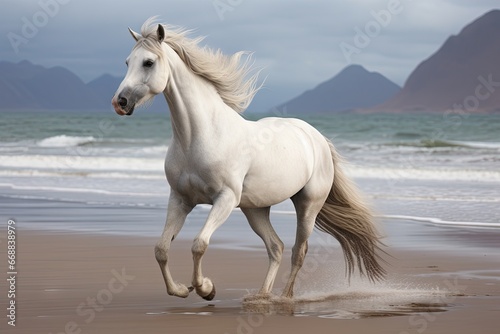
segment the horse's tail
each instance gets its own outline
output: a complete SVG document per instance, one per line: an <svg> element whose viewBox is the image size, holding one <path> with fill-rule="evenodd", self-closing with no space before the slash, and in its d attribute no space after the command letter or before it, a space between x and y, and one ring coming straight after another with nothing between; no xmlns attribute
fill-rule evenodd
<svg viewBox="0 0 500 334"><path fill-rule="evenodd" d="M385 269L380 264L381 259L377 251L381 251L379 244L379 236L374 225L371 211L363 202L354 184L349 180L340 167L341 157L336 151L332 143L327 139L330 148L334 166L334 178L332 187L328 196L323 206L316 219L315 225L318 229L331 235L339 241L343 251L346 263L346 273L350 276L354 271L355 266L357 265L361 274L366 274L371 281L382 280L386 273Z"/></svg>

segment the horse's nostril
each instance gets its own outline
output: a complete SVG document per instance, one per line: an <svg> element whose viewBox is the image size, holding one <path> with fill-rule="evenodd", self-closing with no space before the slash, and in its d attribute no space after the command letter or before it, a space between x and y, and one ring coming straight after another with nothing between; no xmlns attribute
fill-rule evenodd
<svg viewBox="0 0 500 334"><path fill-rule="evenodd" d="M118 102L118 103L122 108L126 107L128 102L126 98L122 97L119 97Z"/></svg>

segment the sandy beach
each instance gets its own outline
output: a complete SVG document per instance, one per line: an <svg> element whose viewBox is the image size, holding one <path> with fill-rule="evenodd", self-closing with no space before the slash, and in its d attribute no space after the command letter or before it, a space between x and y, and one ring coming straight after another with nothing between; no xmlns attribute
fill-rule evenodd
<svg viewBox="0 0 500 334"><path fill-rule="evenodd" d="M16 327L9 326L5 317L1 325L2 333L266 333L329 333L333 332L352 333L370 332L380 333L497 333L500 323L500 276L498 251L489 245L500 240L499 231L485 231L474 235L471 241L477 245L482 245L481 235L487 237L489 246L467 253L457 248L456 252L440 252L414 249L392 248L387 282L373 285L354 279L350 287L346 284L340 264L342 257L338 247L331 254L332 263L321 262L315 253L311 254L296 292L297 298L295 304L275 302L255 304L243 302L243 297L259 289L267 266L267 259L264 249L252 251L232 250L212 248L208 252L204 264L205 272L217 284L217 295L213 301L207 302L193 294L184 300L168 296L153 254L154 238L27 230L18 232L17 238L18 270L16 292ZM192 267L189 241L175 242L172 252L172 271L178 281L189 283ZM289 259L287 251L278 277L287 273ZM278 294L283 285L279 277L274 288ZM7 238L2 234L2 246Z"/></svg>

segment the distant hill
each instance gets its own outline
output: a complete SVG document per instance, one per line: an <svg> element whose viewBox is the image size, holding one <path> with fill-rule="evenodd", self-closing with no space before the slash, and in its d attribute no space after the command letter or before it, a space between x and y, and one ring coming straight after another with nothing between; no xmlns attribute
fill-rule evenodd
<svg viewBox="0 0 500 334"><path fill-rule="evenodd" d="M449 37L435 53L417 66L408 78L402 89L379 73L370 72L359 65L348 66L331 79L278 106L278 110L287 107L287 112L294 114L305 113L332 112L356 109L399 112L416 110L433 111L440 111L459 108L470 112L481 111L500 111L500 10L494 10L485 14L463 28L458 35ZM62 67L47 68L24 61L18 63L0 62L0 110L111 110L110 101L122 78L104 75L86 84L72 72ZM150 109L155 110L166 110L167 106L163 96L158 96Z"/></svg>
<svg viewBox="0 0 500 334"><path fill-rule="evenodd" d="M0 62L0 110L40 110L44 109L57 110L95 110L109 108L111 97L113 93L109 93L110 87L104 87L98 78L91 83L86 84L72 72L62 67L47 68L24 61L18 63ZM115 89L121 80L114 77Z"/></svg>
<svg viewBox="0 0 500 334"><path fill-rule="evenodd" d="M328 81L323 82L313 89L309 90L298 96L276 107L279 109L286 107L287 112L292 113L311 113L339 111L363 108L367 108L382 103L393 96L400 91L400 87L380 74L375 72L370 72L359 65L350 65Z"/></svg>
<svg viewBox="0 0 500 334"><path fill-rule="evenodd" d="M458 35L449 37L439 50L426 60L419 64L411 74L404 85L403 89L393 98L378 106L374 110L394 111L417 110L440 111L459 108L470 112L479 111L500 111L500 10L493 10L480 17L465 27Z"/></svg>
<svg viewBox="0 0 500 334"><path fill-rule="evenodd" d="M0 62L0 110L62 110L71 111L94 110L112 110L111 99L123 79L106 74L99 77L86 84L80 78L70 71L62 67L47 68L25 60L18 63L6 62ZM164 97L160 95L156 97L154 103L147 108L153 110L169 110Z"/></svg>
<svg viewBox="0 0 500 334"><path fill-rule="evenodd" d="M18 63L0 62L0 109L7 109L11 110L22 109L62 109L69 110L98 109L104 107L104 100L99 91L95 91L73 73L66 69L61 67L46 68L26 61L23 61ZM107 102L109 106L109 97Z"/></svg>
<svg viewBox="0 0 500 334"><path fill-rule="evenodd" d="M105 74L89 82L87 86L95 92L100 94L105 101L104 102L109 105L112 97L118 88L123 78L117 77L112 76L108 74Z"/></svg>

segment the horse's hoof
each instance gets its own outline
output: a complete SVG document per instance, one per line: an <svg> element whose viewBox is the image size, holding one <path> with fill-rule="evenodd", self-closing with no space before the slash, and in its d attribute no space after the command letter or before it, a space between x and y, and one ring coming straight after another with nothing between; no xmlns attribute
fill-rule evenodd
<svg viewBox="0 0 500 334"><path fill-rule="evenodd" d="M193 289L194 288L190 287L189 288L184 285L179 283L175 288L170 290L167 287L167 292L169 295L178 297L183 298L187 298Z"/></svg>
<svg viewBox="0 0 500 334"><path fill-rule="evenodd" d="M216 291L215 286L214 284L212 290L207 296L203 296L202 298L208 301L210 301L215 297Z"/></svg>

